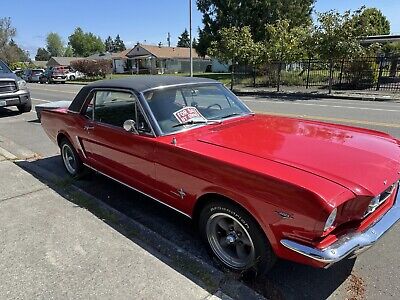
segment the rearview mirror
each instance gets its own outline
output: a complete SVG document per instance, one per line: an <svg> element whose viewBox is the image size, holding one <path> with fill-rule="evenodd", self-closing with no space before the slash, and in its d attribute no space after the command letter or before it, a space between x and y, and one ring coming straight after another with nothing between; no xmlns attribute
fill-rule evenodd
<svg viewBox="0 0 400 300"><path fill-rule="evenodd" d="M138 134L138 132L135 125L135 121L133 120L126 120L123 124L123 128L128 132L132 132L136 134Z"/></svg>

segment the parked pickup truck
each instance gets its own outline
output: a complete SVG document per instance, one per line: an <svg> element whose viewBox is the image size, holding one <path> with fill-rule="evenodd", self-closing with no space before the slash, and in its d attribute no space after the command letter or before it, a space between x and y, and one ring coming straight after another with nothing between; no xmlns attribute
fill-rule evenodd
<svg viewBox="0 0 400 300"><path fill-rule="evenodd" d="M32 104L31 103L30 93L28 89L25 81L20 78L14 73L10 69L4 62L0 60L0 107L16 106L21 113L23 113L31 111Z"/></svg>

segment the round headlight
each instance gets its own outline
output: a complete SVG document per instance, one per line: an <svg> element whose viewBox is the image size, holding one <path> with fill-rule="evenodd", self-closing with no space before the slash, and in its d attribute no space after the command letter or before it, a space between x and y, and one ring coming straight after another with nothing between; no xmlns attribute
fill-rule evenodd
<svg viewBox="0 0 400 300"><path fill-rule="evenodd" d="M324 227L324 231L328 230L334 223L337 215L337 208L335 208L328 217L328 218L326 222Z"/></svg>
<svg viewBox="0 0 400 300"><path fill-rule="evenodd" d="M19 90L27 89L27 84L25 80L21 80L17 81L18 88L21 89Z"/></svg>

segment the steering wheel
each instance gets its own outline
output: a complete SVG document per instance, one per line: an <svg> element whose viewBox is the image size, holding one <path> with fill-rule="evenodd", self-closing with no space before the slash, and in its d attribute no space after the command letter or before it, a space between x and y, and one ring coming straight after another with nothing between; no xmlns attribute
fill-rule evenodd
<svg viewBox="0 0 400 300"><path fill-rule="evenodd" d="M222 109L222 108L220 104L216 103L214 104L209 105L206 109L207 109L207 110L214 106L218 106L221 111Z"/></svg>

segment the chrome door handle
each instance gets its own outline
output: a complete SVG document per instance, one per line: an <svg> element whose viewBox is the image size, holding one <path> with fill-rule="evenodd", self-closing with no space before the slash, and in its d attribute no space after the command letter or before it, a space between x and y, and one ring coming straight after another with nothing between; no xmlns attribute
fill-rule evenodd
<svg viewBox="0 0 400 300"><path fill-rule="evenodd" d="M84 130L93 130L94 128L94 126L92 125L85 125L84 128Z"/></svg>

